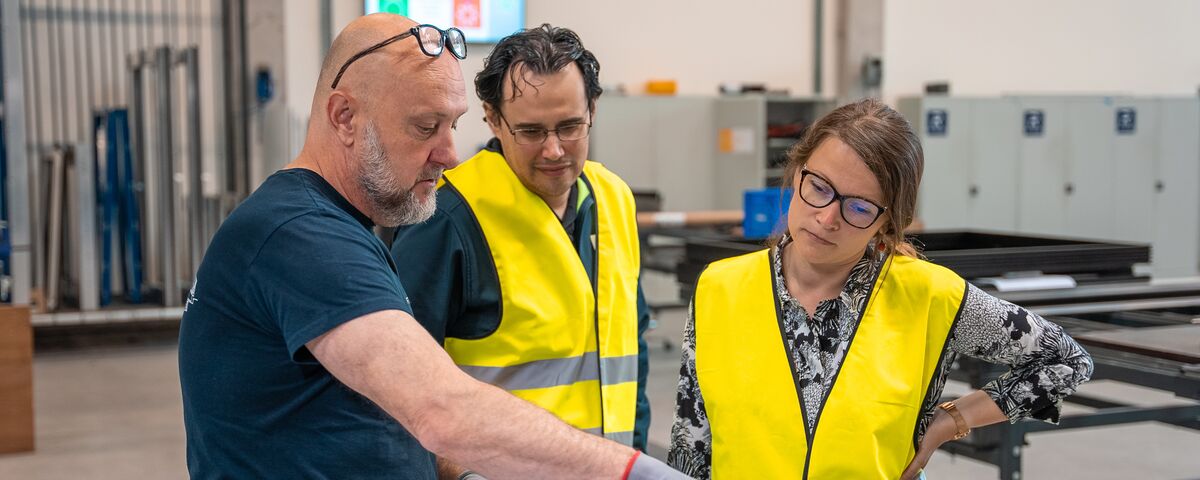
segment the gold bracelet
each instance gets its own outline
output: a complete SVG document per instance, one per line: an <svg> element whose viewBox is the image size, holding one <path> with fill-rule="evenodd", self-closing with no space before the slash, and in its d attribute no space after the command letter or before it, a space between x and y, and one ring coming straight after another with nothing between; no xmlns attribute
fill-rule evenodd
<svg viewBox="0 0 1200 480"><path fill-rule="evenodd" d="M938 405L938 407L947 412L955 421L957 432L953 438L953 440L958 440L968 435L971 430L953 402L948 401Z"/></svg>

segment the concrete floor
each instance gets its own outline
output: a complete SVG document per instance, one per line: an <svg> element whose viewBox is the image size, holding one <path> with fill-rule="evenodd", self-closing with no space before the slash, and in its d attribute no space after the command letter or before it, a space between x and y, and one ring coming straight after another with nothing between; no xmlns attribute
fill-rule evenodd
<svg viewBox="0 0 1200 480"><path fill-rule="evenodd" d="M0 479L29 479L186 478L181 404L174 343L147 346L69 351L37 355L34 362L37 438L35 453L0 455ZM1031 436L1025 452L1025 479L1200 479L1200 432L1156 423L1041 433ZM683 324L683 311L670 309L659 316L657 329L648 335L653 349L649 393L652 403L651 454L662 455L668 442L678 371L677 341ZM996 479L998 470L991 465L938 452L927 469L929 479ZM1162 392L1107 382L1092 382L1081 390L1091 395L1141 405L1163 405L1187 403ZM951 383L948 392L961 392L965 386ZM652 281L647 281L647 293L654 299ZM1070 407L1067 413L1087 411L1081 407ZM664 279L661 289L670 288Z"/></svg>

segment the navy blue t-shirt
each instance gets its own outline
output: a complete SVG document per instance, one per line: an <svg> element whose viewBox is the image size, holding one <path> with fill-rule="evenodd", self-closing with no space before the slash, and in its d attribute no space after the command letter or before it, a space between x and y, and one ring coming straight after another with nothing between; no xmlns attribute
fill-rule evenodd
<svg viewBox="0 0 1200 480"><path fill-rule="evenodd" d="M180 329L179 356L189 472L195 478L436 478L433 455L381 408L335 379L307 350L306 343L343 323L369 313L392 309L412 312L387 248L371 233L371 222L312 170L294 169L274 173L224 221L208 249L187 302Z"/></svg>

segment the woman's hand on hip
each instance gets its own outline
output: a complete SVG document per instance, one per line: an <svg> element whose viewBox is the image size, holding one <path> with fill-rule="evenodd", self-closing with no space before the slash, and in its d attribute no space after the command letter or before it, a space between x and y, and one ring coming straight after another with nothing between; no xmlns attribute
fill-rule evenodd
<svg viewBox="0 0 1200 480"><path fill-rule="evenodd" d="M920 444L915 456L901 476L900 480L913 480L918 478L921 471L926 465L933 454L943 443L952 439L957 432L957 427L952 417L941 409L937 409L928 429Z"/></svg>

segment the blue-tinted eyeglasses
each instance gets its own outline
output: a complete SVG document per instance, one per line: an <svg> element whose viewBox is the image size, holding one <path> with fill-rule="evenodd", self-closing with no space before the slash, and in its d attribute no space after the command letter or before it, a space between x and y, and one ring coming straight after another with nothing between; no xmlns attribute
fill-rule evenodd
<svg viewBox="0 0 1200 480"><path fill-rule="evenodd" d="M869 228L887 209L867 199L853 196L846 196L839 194L829 181L817 174L807 170L802 170L799 191L800 196L803 201L814 208L823 208L831 204L835 200L840 200L840 213L844 221L851 226L861 229Z"/></svg>

